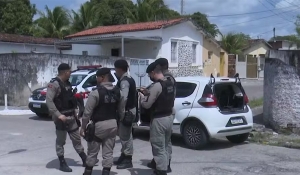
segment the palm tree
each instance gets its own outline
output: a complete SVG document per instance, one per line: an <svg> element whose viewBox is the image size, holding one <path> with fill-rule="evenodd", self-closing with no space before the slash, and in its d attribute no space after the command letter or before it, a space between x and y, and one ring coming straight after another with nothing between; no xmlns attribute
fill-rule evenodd
<svg viewBox="0 0 300 175"><path fill-rule="evenodd" d="M87 2L83 4L82 3L78 12L74 12L76 11L72 10L70 16L72 24L72 32L77 32L92 28L101 25L101 9L98 4L96 5L91 4L90 2Z"/></svg>
<svg viewBox="0 0 300 175"><path fill-rule="evenodd" d="M233 54L241 54L243 49L247 46L248 40L248 36L242 33L233 33L231 32L226 35L222 35L221 45L228 53Z"/></svg>
<svg viewBox="0 0 300 175"><path fill-rule="evenodd" d="M70 25L69 17L67 11L64 7L59 6L55 7L52 11L49 9L47 5L45 7L45 12L39 11L38 12L38 13L41 17L34 21L34 25L32 29L34 31L34 35L37 36L49 37L54 38L58 38L62 39L65 36L70 33L70 28L69 23Z"/></svg>
<svg viewBox="0 0 300 175"><path fill-rule="evenodd" d="M163 0L137 0L136 6L136 10L134 11L132 11L128 10L128 16L132 23L133 22L144 22L158 20L166 19L170 17L172 15L170 11L171 11L168 7L164 2Z"/></svg>

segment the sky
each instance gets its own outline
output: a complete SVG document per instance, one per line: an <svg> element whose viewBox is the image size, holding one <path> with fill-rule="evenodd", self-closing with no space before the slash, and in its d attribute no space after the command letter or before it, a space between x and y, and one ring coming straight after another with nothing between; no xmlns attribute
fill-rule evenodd
<svg viewBox="0 0 300 175"><path fill-rule="evenodd" d="M198 11L207 15L210 22L217 25L222 33L225 34L229 32L242 32L248 34L254 39L259 38L270 39L273 35L273 29L275 26L275 35L281 36L286 35L295 34L295 23L297 15L300 14L300 0L184 0L184 14L190 14ZM43 10L47 4L51 9L57 6L63 6L68 9L72 9L77 10L81 4L89 0L53 0L49 1L41 0L31 0L31 3L36 4L36 6L39 10ZM181 0L164 0L170 9L180 12L181 6Z"/></svg>

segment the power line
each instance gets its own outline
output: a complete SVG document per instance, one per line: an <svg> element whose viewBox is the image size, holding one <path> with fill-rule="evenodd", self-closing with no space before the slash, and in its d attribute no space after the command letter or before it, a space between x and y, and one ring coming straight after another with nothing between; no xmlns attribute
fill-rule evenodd
<svg viewBox="0 0 300 175"><path fill-rule="evenodd" d="M272 30L268 30L268 31L257 34L258 35L263 35L268 33L273 32L273 28ZM284 28L292 24L287 24L289 25L282 25L276 29L280 28L278 29ZM275 26L276 26L276 25L275 24Z"/></svg>
<svg viewBox="0 0 300 175"><path fill-rule="evenodd" d="M220 15L206 16L209 17L215 17L230 16L239 16L244 15L255 14L268 12L271 10L265 10L263 11L250 12L246 13L232 14L226 14ZM290 8L295 6L288 6L290 7L279 8L275 10L278 10Z"/></svg>
<svg viewBox="0 0 300 175"><path fill-rule="evenodd" d="M275 2L271 0L266 0L266 2L270 4L270 5L276 9L277 7L276 6L276 2ZM285 14L289 17L290 17L292 16ZM284 16L285 18L285 15L281 15ZM293 4L292 6L294 6ZM281 16L281 18L282 18L282 17Z"/></svg>
<svg viewBox="0 0 300 175"><path fill-rule="evenodd" d="M281 18L290 22L294 23L294 22L282 17L283 16L278 15L277 13L273 12L274 11L270 9L263 3L262 2L261 0L258 0L260 3L261 4L267 9L269 9L269 11L273 13ZM268 0L267 2L269 2Z"/></svg>
<svg viewBox="0 0 300 175"><path fill-rule="evenodd" d="M255 19L242 22L238 23L228 24L229 25L219 26L221 27L225 27L241 24L251 22L256 21L267 18L275 16L278 16L276 15L269 15L271 16L267 16ZM278 14L288 13L292 12L290 11L286 12L284 12ZM293 10L298 10L296 9L295 9Z"/></svg>

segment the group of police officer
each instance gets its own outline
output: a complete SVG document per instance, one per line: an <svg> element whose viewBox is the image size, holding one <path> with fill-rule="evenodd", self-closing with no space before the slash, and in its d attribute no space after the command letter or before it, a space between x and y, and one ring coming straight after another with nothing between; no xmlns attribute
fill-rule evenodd
<svg viewBox="0 0 300 175"><path fill-rule="evenodd" d="M56 127L56 151L60 164L60 170L66 172L72 172L72 170L67 164L64 158L64 147L68 133L74 147L81 158L85 169L83 175L91 175L93 168L98 161L97 157L100 150L100 146L102 146L102 167L103 165L102 175L109 175L113 164L117 165L117 169L123 169L132 168L133 143L132 132L133 123L137 121L136 116L138 103L148 111L151 119L150 126L150 141L152 148L153 160L146 165L150 168L154 169L154 174L159 175L165 175L172 170L170 166L172 150L171 137L174 117L175 83L175 79L168 70L168 61L164 58L159 58L148 66L146 72L153 82L150 86L137 92L136 84L134 80L128 73L128 64L126 60L119 60L115 61L114 65L118 81L116 87L112 83L111 69L107 68L101 68L96 72L97 86L90 93L87 100L83 114L81 124L78 114L74 111L77 107L77 101L74 95L74 91L69 81L71 73L71 67L65 63L60 64L58 68L58 76L52 79L47 87L46 103ZM119 137L122 145L121 154L117 161L113 161L113 151L117 134ZM81 136L88 142L87 155L81 143Z"/></svg>

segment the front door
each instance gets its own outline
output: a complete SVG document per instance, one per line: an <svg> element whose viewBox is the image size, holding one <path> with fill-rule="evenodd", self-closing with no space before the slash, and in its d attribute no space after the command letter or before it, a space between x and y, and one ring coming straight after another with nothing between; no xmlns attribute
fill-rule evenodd
<svg viewBox="0 0 300 175"><path fill-rule="evenodd" d="M180 82L176 82L176 97L174 105L175 113L174 124L180 124L189 114L191 110L197 94L197 90L199 87L199 82L195 81L178 81Z"/></svg>
<svg viewBox="0 0 300 175"><path fill-rule="evenodd" d="M224 69L225 61L224 57L225 53L224 52L220 52L220 75L221 77L224 76Z"/></svg>

